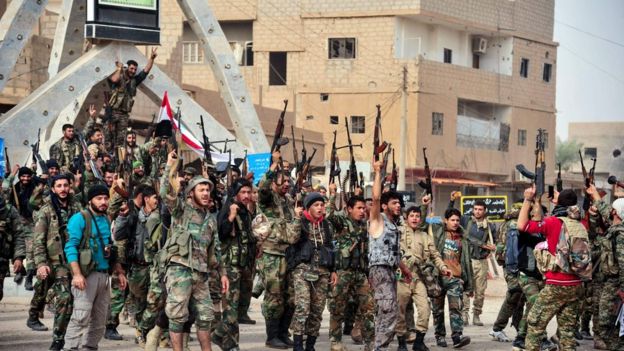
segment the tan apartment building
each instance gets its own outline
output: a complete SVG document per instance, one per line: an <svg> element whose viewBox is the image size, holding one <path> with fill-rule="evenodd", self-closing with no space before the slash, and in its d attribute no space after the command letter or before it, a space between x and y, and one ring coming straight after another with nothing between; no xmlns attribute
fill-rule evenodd
<svg viewBox="0 0 624 351"><path fill-rule="evenodd" d="M406 97L406 189L421 192L416 184L422 176L424 164L422 150L426 146L433 174L438 212L446 203L450 191L460 189L467 194L509 193L526 185L513 167L521 162L532 168L537 128L545 128L550 138L547 149L547 169L554 169L555 141L555 99L557 44L553 42L554 0L403 0L385 1L363 0L215 0L207 2L217 17L236 57L267 134L272 137L273 127L285 98L290 100L287 123L312 132L310 139L323 153L316 164L327 164L334 129L338 132L338 144L346 145L345 116L349 122L353 142L364 147L355 151L359 169L369 176L376 104L381 104L383 137L397 148L398 163L403 93ZM203 106L224 124L228 124L215 81L197 40L175 0L161 0L161 46L157 64ZM153 103L144 97L134 107L138 118L148 119L154 111ZM348 160L348 151L341 150L340 160ZM285 157L290 159L290 151L286 148Z"/></svg>

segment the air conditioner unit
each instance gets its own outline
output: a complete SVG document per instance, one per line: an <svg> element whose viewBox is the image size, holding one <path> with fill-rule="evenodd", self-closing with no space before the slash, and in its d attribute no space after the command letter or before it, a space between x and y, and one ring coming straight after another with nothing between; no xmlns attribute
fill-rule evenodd
<svg viewBox="0 0 624 351"><path fill-rule="evenodd" d="M487 39L482 37L474 37L472 41L472 49L473 53L478 54L485 54L487 49Z"/></svg>

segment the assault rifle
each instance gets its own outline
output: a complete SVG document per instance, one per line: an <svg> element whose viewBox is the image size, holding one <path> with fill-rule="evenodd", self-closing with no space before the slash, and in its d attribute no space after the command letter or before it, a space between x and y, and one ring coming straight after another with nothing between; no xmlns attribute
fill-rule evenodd
<svg viewBox="0 0 624 351"><path fill-rule="evenodd" d="M280 151L281 146L288 144L289 140L288 138L283 137L284 129L284 119L288 103L288 99L284 99L284 108L281 113L275 130L273 142L271 148L271 154L277 151ZM278 164L279 172L282 172L283 168L282 158L280 157ZM292 162L297 162L297 159Z"/></svg>
<svg viewBox="0 0 624 351"><path fill-rule="evenodd" d="M588 173L583 161L583 157L580 149L578 152L579 154L582 171L582 174L585 181L585 186L587 189L590 185L590 181Z"/></svg>
<svg viewBox="0 0 624 351"><path fill-rule="evenodd" d="M595 175L595 169L597 158L592 158L593 163L592 166L589 171L588 176L588 177L585 181L586 184L590 184L591 185L595 184L595 178L594 173ZM588 211L591 206L591 201L590 197L586 194L584 198L583 205L583 209L584 211Z"/></svg>
<svg viewBox="0 0 624 351"><path fill-rule="evenodd" d="M563 189L562 179L561 174L561 163L558 163L558 172L556 182L556 188L557 192L561 192Z"/></svg>
<svg viewBox="0 0 624 351"><path fill-rule="evenodd" d="M291 125L292 143L293 157L293 161L295 168L296 166L297 174L298 174L301 168L299 163L298 162L298 152L296 146L296 141L294 131L294 126Z"/></svg>
<svg viewBox="0 0 624 351"><path fill-rule="evenodd" d="M391 175L390 188L392 191L396 191L398 184L398 175L396 167L395 157L395 153L393 148L392 150L392 166Z"/></svg>
<svg viewBox="0 0 624 351"><path fill-rule="evenodd" d="M391 146L391 143L388 143L388 147L385 152L383 156L382 164L381 169L381 174L382 190L385 186L384 182L385 183L387 175L387 167L389 159L389 156L393 149Z"/></svg>
<svg viewBox="0 0 624 351"><path fill-rule="evenodd" d="M213 167L214 165L211 155L211 144L205 132L205 127L203 117L203 115L200 115L200 127L202 131L202 146L204 150L204 161L208 167Z"/></svg>
<svg viewBox="0 0 624 351"><path fill-rule="evenodd" d="M302 145L301 156L301 160L300 164L303 165L305 162L306 164L307 156L307 151L305 145L305 139L303 133L302 136ZM296 162L297 162L296 158L295 161Z"/></svg>
<svg viewBox="0 0 624 351"><path fill-rule="evenodd" d="M31 145L33 162L38 164L42 171L42 173L47 174L48 172L48 168L45 161L41 156L39 153L40 141L40 132L41 130L39 128L38 132L37 141L36 143Z"/></svg>
<svg viewBox="0 0 624 351"><path fill-rule="evenodd" d="M357 168L353 148L354 146L351 139L348 121L347 117L345 117L345 125L347 134L348 142L348 146L350 154L349 177L349 191L352 195L355 191L355 188L359 185L358 179L358 175ZM360 148L362 145L360 143Z"/></svg>
<svg viewBox="0 0 624 351"><path fill-rule="evenodd" d="M87 144L85 139L81 132L77 131L76 130L76 134L80 142L83 152L83 157L82 164L88 163L92 173L96 179L100 182L104 183L104 180L95 162L89 153Z"/></svg>
<svg viewBox="0 0 624 351"><path fill-rule="evenodd" d="M383 153L388 146L388 144L384 140L381 144L380 138L381 130L381 111L380 109L381 105L376 105L377 109L377 114L375 124L374 136L373 147L373 154L375 162L379 161L379 155Z"/></svg>
<svg viewBox="0 0 624 351"><path fill-rule="evenodd" d="M335 178L340 176L341 169L340 168L339 161L337 153L336 141L337 131L334 131L333 134L334 135L333 139L331 152L330 161L329 179L328 184L335 184Z"/></svg>
<svg viewBox="0 0 624 351"><path fill-rule="evenodd" d="M240 166L241 172L241 176L245 179L248 173L247 159L248 153L247 149L245 149L245 154L243 159L241 162Z"/></svg>
<svg viewBox="0 0 624 351"><path fill-rule="evenodd" d="M316 153L316 148L313 148L313 152L311 156L309 158L305 160L301 168L301 170L298 174L296 182L297 189L300 190L302 187L304 182L307 180L308 176L310 170L311 162Z"/></svg>
<svg viewBox="0 0 624 351"><path fill-rule="evenodd" d="M432 197L432 181L431 172L426 153L426 146L423 150L424 162L425 166L424 167L425 179L419 182L419 186L425 190L426 195L431 195Z"/></svg>
<svg viewBox="0 0 624 351"><path fill-rule="evenodd" d="M536 138L535 159L535 172L533 173L528 170L524 165L520 164L516 165L516 169L526 178L531 179L536 188L535 199L535 203L539 205L536 210L541 214L541 198L545 191L545 170L546 166L545 161L545 130L540 128L538 131Z"/></svg>

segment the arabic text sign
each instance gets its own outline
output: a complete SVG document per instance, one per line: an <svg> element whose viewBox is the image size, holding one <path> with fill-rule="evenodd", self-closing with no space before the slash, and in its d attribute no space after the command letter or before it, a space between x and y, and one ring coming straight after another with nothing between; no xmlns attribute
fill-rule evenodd
<svg viewBox="0 0 624 351"><path fill-rule="evenodd" d="M462 214L467 215L472 215L472 210L474 205L477 200L481 200L485 202L486 206L487 218L492 221L503 221L507 210L507 196L502 196L493 195L491 196L461 196L461 210Z"/></svg>

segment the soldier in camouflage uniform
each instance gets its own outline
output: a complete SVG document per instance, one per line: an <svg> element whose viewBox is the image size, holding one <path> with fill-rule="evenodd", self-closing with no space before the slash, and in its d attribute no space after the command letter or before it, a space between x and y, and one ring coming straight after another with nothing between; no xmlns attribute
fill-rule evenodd
<svg viewBox="0 0 624 351"><path fill-rule="evenodd" d="M303 201L305 211L301 215L301 208L297 206L294 223L295 228L288 237L290 245L286 251L286 257L288 269L291 275L291 283L294 289L294 298L295 310L291 325L293 333L293 351L304 351L303 339L306 335L305 351L313 351L320 329L323 311L325 307L329 285L335 288L337 281L337 276L334 270L334 255L333 232L331 224L323 217L325 213L325 198L318 193L312 192L307 195Z"/></svg>
<svg viewBox="0 0 624 351"><path fill-rule="evenodd" d="M50 148L49 153L50 159L56 160L59 164L61 172L65 173L69 172L72 165L73 160L81 155L82 149L77 137L74 134L74 128L72 124L64 124L62 127L63 136L55 143Z"/></svg>
<svg viewBox="0 0 624 351"><path fill-rule="evenodd" d="M169 322L169 331L174 350L181 350L184 342L183 327L189 316L189 309L196 313L197 334L202 350L211 350L210 328L213 317L213 307L209 291L209 270L216 260L218 250L214 239L217 234L216 224L208 211L210 204L210 195L213 185L211 181L202 177L194 177L185 188L185 199L180 199L177 194L179 189L179 181L176 176L168 180L168 174L178 161L176 152L170 152L164 174L161 179L160 196L171 212L173 221L170 234L165 245L167 256L166 280L167 300L165 309ZM228 292L228 277L223 269L221 273L222 293Z"/></svg>
<svg viewBox="0 0 624 351"><path fill-rule="evenodd" d="M602 251L603 241L610 222L610 208L604 201L594 202L589 208L589 228L588 233L592 247L592 260L598 268L594 272L591 283L592 285L592 297L591 295L592 317L593 323L592 327L594 343L594 348L600 350L607 350L608 348L602 336L605 332L601 330L599 321L600 303L600 298L604 283L604 275L601 271L600 266Z"/></svg>
<svg viewBox="0 0 624 351"><path fill-rule="evenodd" d="M53 342L49 350L61 350L64 345L65 334L73 309L73 299L71 293L71 276L64 253L64 246L68 239L66 227L69 218L81 210L80 204L74 200L70 192L70 182L66 176L55 176L51 181L52 193L44 199L45 204L38 212L34 230L34 241L33 248L38 280L35 286L35 290L41 290L45 292L40 298L36 293L31 301L30 314L37 314L44 308L46 301L52 305L55 312L53 332Z"/></svg>
<svg viewBox="0 0 624 351"><path fill-rule="evenodd" d="M345 349L341 342L343 332L342 327L349 300L352 296L363 320L363 336L368 349L372 349L374 341L374 301L367 277L368 269L367 257L368 253L368 240L366 219L366 207L364 199L359 196L352 196L347 203L346 212L338 212L335 207L336 184L330 184L329 188L330 194L328 214L327 218L333 225L335 233L336 246L336 272L338 281L331 291L331 299L329 303L331 351L341 351Z"/></svg>
<svg viewBox="0 0 624 351"><path fill-rule="evenodd" d="M408 305L414 301L418 314L416 326L416 337L413 347L413 351L425 351L429 350L423 341L429 325L430 308L425 279L423 273L426 264L430 264L444 276L449 277L453 274L449 271L435 245L433 238L425 231L428 226L425 221L421 220L421 214L425 213L431 198L429 194L422 198L423 208L412 206L405 211L406 222L402 229L400 244L403 263L411 270L413 278L411 282L398 282L399 320L397 326L397 331L399 346L397 351L407 351L407 339L409 332L406 326L408 310ZM411 315L415 314L412 309Z"/></svg>
<svg viewBox="0 0 624 351"><path fill-rule="evenodd" d="M143 346L147 332L154 326L145 326L142 319L147 303L147 297L150 280L150 269L153 259L158 247L157 243L153 242L151 235L161 221L158 210L158 199L155 189L150 186L139 186L134 189L134 199L127 204L121 211L115 221L115 243L118 248L118 269L129 271L128 278L129 291L127 307L129 314L134 316L137 324L136 343Z"/></svg>
<svg viewBox="0 0 624 351"><path fill-rule="evenodd" d="M112 110L111 121L108 122L113 126L108 131L107 139L114 143L117 147L124 145L124 140L129 121L129 114L131 113L138 85L148 76L157 55L156 51L156 47L154 47L146 65L141 72L137 73L138 63L133 60L127 61L127 68L124 69L122 62L116 62L117 69L108 79L111 91L108 103Z"/></svg>
<svg viewBox="0 0 624 351"><path fill-rule="evenodd" d="M239 330L238 321L240 313L239 308L240 295L242 291L251 291L252 286L248 280L243 280L243 275L250 276L255 264L255 251L256 241L251 230L251 217L247 209L251 199L252 184L248 180L240 179L233 183L228 201L218 215L218 229L223 261L230 283L230 288L224 297L222 318L212 336L212 341L224 350L238 350L239 340Z"/></svg>
<svg viewBox="0 0 624 351"><path fill-rule="evenodd" d="M603 278L603 282L599 302L598 334L594 336L599 340L604 341L604 345L599 345L599 349L620 350L624 348L624 341L618 337L619 328L615 324L619 312L619 308L624 300L624 225L623 221L624 215L624 199L616 199L610 207L601 200L599 196L594 196L593 201L599 212L592 216L594 225L600 218L610 225L604 237L600 242L600 272ZM612 220L608 221L611 216Z"/></svg>
<svg viewBox="0 0 624 351"><path fill-rule="evenodd" d="M0 302L3 297L3 285L5 277L10 275L9 270L9 261L13 261L13 270L15 274L23 269L23 261L26 255L25 244L25 237L27 234L18 213L16 208L6 202L2 196L0 196Z"/></svg>
<svg viewBox="0 0 624 351"><path fill-rule="evenodd" d="M292 223L295 217L294 210L294 200L289 196L290 181L288 176L278 171L280 155L278 151L272 155L272 164L260 183L259 192L258 211L266 216L272 223L272 230L266 239L262 241L262 255L258 260L258 273L265 287L262 305L262 312L266 322L267 339L265 345L271 348L284 349L293 344L288 335L288 331L294 311L293 306L288 294L287 267L285 256L285 252L288 245L288 232L293 230Z"/></svg>

